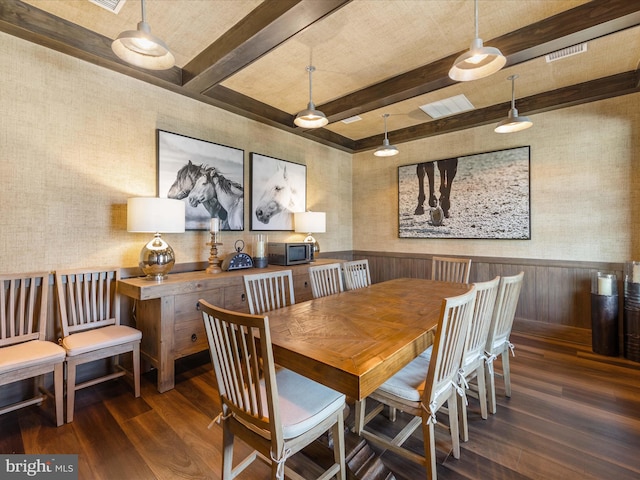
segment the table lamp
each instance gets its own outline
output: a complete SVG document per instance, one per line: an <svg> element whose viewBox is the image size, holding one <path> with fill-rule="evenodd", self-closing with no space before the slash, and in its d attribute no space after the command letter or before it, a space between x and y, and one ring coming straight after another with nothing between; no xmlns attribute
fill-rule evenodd
<svg viewBox="0 0 640 480"><path fill-rule="evenodd" d="M185 203L181 200L153 197L138 197L127 199L127 232L143 232L154 233L154 237L142 248L139 258L139 265L147 280L160 281L164 280L175 264L175 255L171 246L161 237L161 233L183 233L185 229Z"/></svg>
<svg viewBox="0 0 640 480"><path fill-rule="evenodd" d="M307 233L307 236L304 240L304 242L313 244L313 256L321 250L317 241L312 235L314 233L326 233L326 212L314 212L308 211L306 212L300 212L294 213L295 232L300 233Z"/></svg>

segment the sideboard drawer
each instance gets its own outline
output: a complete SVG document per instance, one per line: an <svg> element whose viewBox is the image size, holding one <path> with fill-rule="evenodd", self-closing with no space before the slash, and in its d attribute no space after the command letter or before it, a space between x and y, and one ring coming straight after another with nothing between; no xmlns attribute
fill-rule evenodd
<svg viewBox="0 0 640 480"><path fill-rule="evenodd" d="M208 349L208 343L203 320L201 316L196 319L176 323L174 331L174 347L175 359Z"/></svg>

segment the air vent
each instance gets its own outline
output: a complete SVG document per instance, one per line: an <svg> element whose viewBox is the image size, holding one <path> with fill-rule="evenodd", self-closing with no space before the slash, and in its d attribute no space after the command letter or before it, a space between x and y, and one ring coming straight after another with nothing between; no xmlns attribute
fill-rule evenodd
<svg viewBox="0 0 640 480"><path fill-rule="evenodd" d="M356 115L356 116L349 117L342 120L342 123L347 124L353 123L358 121L362 120L362 118Z"/></svg>
<svg viewBox="0 0 640 480"><path fill-rule="evenodd" d="M124 4L127 0L89 0L90 2L99 6L116 14L118 14Z"/></svg>
<svg viewBox="0 0 640 480"><path fill-rule="evenodd" d="M422 110L428 115L434 119L452 115L475 109L472 103L467 99L465 95L461 94L456 96L444 99L440 101L433 102L419 107Z"/></svg>
<svg viewBox="0 0 640 480"><path fill-rule="evenodd" d="M547 63L571 56L586 52L587 50L587 43L582 43L576 45L559 50L546 55L545 58Z"/></svg>

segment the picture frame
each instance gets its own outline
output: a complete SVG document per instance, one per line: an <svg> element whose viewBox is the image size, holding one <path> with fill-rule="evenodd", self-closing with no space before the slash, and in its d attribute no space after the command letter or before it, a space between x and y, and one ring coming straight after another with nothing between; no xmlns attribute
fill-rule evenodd
<svg viewBox="0 0 640 480"><path fill-rule="evenodd" d="M220 230L244 231L244 150L157 129L157 191L159 197L179 199L185 201L185 230L209 230L211 218L220 218Z"/></svg>
<svg viewBox="0 0 640 480"><path fill-rule="evenodd" d="M251 230L294 231L293 212L304 212L306 208L306 165L296 163L252 152L250 156L250 225Z"/></svg>
<svg viewBox="0 0 640 480"><path fill-rule="evenodd" d="M406 165L398 167L398 225L400 238L502 239L531 240L530 189L530 145L506 149L473 154L452 158Z"/></svg>

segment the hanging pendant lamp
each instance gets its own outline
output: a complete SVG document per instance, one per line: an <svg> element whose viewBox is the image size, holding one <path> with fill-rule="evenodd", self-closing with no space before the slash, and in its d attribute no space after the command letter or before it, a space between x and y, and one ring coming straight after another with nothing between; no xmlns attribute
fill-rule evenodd
<svg viewBox="0 0 640 480"><path fill-rule="evenodd" d="M300 127L307 128L319 128L328 124L328 120L324 114L324 113L316 109L312 99L312 74L315 70L315 66L309 65L306 69L309 73L309 101L307 109L300 111L295 117L294 124Z"/></svg>
<svg viewBox="0 0 640 480"><path fill-rule="evenodd" d="M175 63L174 57L165 43L159 38L151 34L151 30L149 25L145 19L145 0L141 0L142 20L137 25L137 30L124 31L112 42L112 50L122 60L132 65L152 70L164 70L172 68Z"/></svg>
<svg viewBox="0 0 640 480"><path fill-rule="evenodd" d="M375 150L374 155L380 157L384 157L393 156L399 153L398 148L390 144L387 135L387 117L389 117L389 114L383 114L384 122L384 136L383 145L379 147Z"/></svg>
<svg viewBox="0 0 640 480"><path fill-rule="evenodd" d="M519 75L510 75L507 79L512 81L512 91L511 108L508 113L508 117L502 121L495 127L494 131L498 133L510 133L520 131L531 127L533 124L529 118L525 116L519 116L518 111L515 107L515 80Z"/></svg>
<svg viewBox="0 0 640 480"><path fill-rule="evenodd" d="M459 81L469 81L479 79L490 75L500 70L506 63L506 59L497 48L483 46L483 42L478 33L478 0L475 0L475 37L471 44L469 51L459 56L455 61L453 66L449 71L449 77L454 80Z"/></svg>

